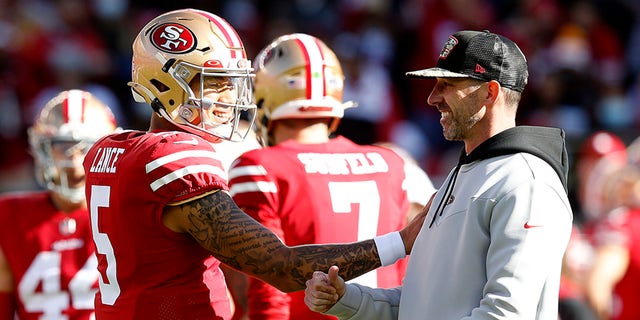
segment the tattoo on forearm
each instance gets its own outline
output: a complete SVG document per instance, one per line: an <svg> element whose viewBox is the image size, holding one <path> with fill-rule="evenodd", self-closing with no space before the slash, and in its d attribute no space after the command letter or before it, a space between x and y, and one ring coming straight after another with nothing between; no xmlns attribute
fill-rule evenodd
<svg viewBox="0 0 640 320"><path fill-rule="evenodd" d="M310 278L315 270L327 271L332 264L340 266L340 275L348 280L381 266L373 240L340 245L310 245L291 247L284 245L276 235L240 210L226 193L220 191L184 205L180 208L186 213L190 226L188 232L204 247L211 251L214 256L227 265L261 279L285 291L299 290L304 288L306 280Z"/></svg>

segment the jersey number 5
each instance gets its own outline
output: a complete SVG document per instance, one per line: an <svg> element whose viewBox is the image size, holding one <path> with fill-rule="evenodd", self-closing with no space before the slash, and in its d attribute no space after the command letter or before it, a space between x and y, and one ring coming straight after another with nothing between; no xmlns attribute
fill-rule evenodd
<svg viewBox="0 0 640 320"><path fill-rule="evenodd" d="M101 296L101 303L108 305L114 305L120 294L120 287L117 278L116 259L110 239L106 233L101 233L98 226L99 216L99 208L108 208L110 204L110 186L97 186L93 185L91 188L90 209L92 234L96 247L97 254L102 254L106 256L107 265L106 268L98 266L98 269L101 275L99 279L99 288Z"/></svg>

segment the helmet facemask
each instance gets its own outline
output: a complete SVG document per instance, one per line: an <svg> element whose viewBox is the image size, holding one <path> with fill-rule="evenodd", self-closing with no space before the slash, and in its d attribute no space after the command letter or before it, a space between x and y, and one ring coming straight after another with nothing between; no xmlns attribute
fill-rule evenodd
<svg viewBox="0 0 640 320"><path fill-rule="evenodd" d="M209 136L221 139L233 141L243 141L251 129L251 125L241 130L239 126L240 120L245 120L252 124L255 118L256 108L251 102L251 69L242 68L236 69L203 68L184 62L178 62L175 67L169 69L170 74L185 92L186 98L184 103L180 105L170 114L164 109L160 114L171 122L187 131L205 137ZM243 60L237 64L250 62Z"/></svg>
<svg viewBox="0 0 640 320"><path fill-rule="evenodd" d="M37 167L39 183L51 191L55 192L68 201L74 203L80 203L84 201L85 195L84 183L79 183L71 180L84 180L84 173L78 176L73 173L68 173L78 170L82 170L82 160L91 146L96 141L90 140L71 140L43 139L33 151Z"/></svg>

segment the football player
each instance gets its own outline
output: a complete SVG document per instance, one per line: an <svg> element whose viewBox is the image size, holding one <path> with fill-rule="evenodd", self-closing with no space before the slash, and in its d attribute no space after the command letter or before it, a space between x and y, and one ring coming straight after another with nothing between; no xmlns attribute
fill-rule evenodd
<svg viewBox="0 0 640 320"><path fill-rule="evenodd" d="M238 208L229 194L219 141L224 139L238 141L247 135L251 126L240 127L241 120L252 122L257 108L251 102L251 83L253 71L242 43L235 30L223 19L208 12L192 9L181 9L159 15L142 28L133 43L132 80L129 84L137 101L147 103L153 110L148 131L131 131L110 135L100 140L89 150L84 162L87 178L86 194L91 212L92 230L98 256L99 291L96 295L96 318L104 319L228 319L230 315L224 279L219 267L220 262L274 285L284 291L301 290L315 270L338 264L344 267L344 276L349 279L404 257L409 252L421 223L412 224L400 231L360 242L340 245L288 247L273 233Z"/></svg>
<svg viewBox="0 0 640 320"><path fill-rule="evenodd" d="M14 319L15 314L21 319L93 319L94 298L98 285L97 261L91 234L89 215L84 195L84 173L81 161L89 147L99 138L116 130L116 123L110 108L87 91L70 90L59 93L44 106L28 132L31 151L35 159L36 176L46 190L5 194L0 197L0 307L0 319Z"/></svg>
<svg viewBox="0 0 640 320"><path fill-rule="evenodd" d="M230 192L239 207L277 234L288 245L353 242L401 229L405 223L410 204L405 186L412 176L404 168L415 168L426 177L423 171L388 147L359 145L342 136L330 138L344 114L344 110L355 103L343 101L344 78L341 65L334 52L321 40L310 35L297 33L278 37L260 52L255 59L254 98L258 106L257 126L261 139L268 147L244 153L233 165L230 171ZM255 278L249 278L248 309L249 319L336 319L310 310L304 304L304 292L285 293ZM378 269L352 280L374 287L395 287L400 285L404 274L404 262ZM435 191L428 177L426 184L418 187L424 199L421 208ZM241 302L245 297L237 297Z"/></svg>

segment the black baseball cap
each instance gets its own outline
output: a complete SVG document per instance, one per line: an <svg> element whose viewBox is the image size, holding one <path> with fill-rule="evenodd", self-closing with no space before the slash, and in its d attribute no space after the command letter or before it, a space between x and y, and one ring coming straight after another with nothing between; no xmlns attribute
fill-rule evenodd
<svg viewBox="0 0 640 320"><path fill-rule="evenodd" d="M502 86L519 92L523 91L528 80L528 71L526 58L518 46L511 40L503 36L486 31L476 31L464 30L451 35L444 45L438 59L436 67L408 72L405 74L409 77L422 78L433 78L437 77L446 78L450 77L459 78L471 78L483 81L496 80Z"/></svg>

